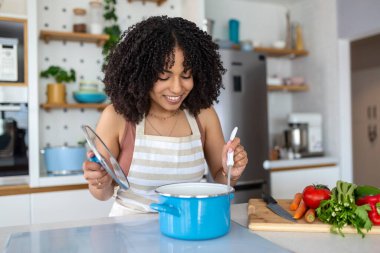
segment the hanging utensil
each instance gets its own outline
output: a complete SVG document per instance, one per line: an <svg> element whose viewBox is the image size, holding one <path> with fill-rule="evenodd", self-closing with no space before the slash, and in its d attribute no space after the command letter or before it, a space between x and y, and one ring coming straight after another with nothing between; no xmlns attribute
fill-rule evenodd
<svg viewBox="0 0 380 253"><path fill-rule="evenodd" d="M233 151L229 151L227 154L227 169L228 167L227 180L228 180L227 185L228 186L227 190L228 192L230 188L230 184L231 170L234 164L234 153ZM229 140L231 141L235 138L238 128L239 127L235 127L231 133L230 138Z"/></svg>
<svg viewBox="0 0 380 253"><path fill-rule="evenodd" d="M116 159L114 157L111 152L105 144L95 132L92 128L86 125L82 125L81 127L83 131L88 144L95 155L95 157L90 158L91 161L99 163L115 181L118 184L125 189L129 189L130 185L127 178Z"/></svg>

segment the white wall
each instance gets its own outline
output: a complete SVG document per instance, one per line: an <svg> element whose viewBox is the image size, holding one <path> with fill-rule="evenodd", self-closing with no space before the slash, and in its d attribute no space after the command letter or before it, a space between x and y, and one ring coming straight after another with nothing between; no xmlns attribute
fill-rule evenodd
<svg viewBox="0 0 380 253"><path fill-rule="evenodd" d="M312 1L303 1L293 5L291 9L291 13L293 20L297 20L302 24L305 46L309 53L307 57L298 58L293 61L292 72L306 77L306 80L310 87L309 91L305 93L301 93L293 95L293 110L299 112L317 112L322 113L323 121L323 137L324 147L327 154L339 157L339 101L338 64L338 55L337 51L338 45L337 34L336 5L335 1L314 0Z"/></svg>
<svg viewBox="0 0 380 253"><path fill-rule="evenodd" d="M223 40L228 40L228 20L232 18L240 20L240 40L248 40L260 42L263 45L270 45L277 40L284 40L286 23L285 15L286 9L282 6L269 3L239 0L205 0L206 12L206 17L214 20L215 21L213 38Z"/></svg>

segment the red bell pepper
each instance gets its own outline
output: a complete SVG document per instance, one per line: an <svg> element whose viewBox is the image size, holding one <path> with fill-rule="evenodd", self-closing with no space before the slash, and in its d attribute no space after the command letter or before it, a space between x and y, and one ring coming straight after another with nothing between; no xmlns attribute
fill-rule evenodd
<svg viewBox="0 0 380 253"><path fill-rule="evenodd" d="M368 196L367 196L357 199L356 203L358 206L362 205L367 204L371 207L371 211L368 211L368 216L371 221L372 221L373 225L380 225L380 215L378 211L377 210L377 205L380 201L380 194L376 194L378 195Z"/></svg>

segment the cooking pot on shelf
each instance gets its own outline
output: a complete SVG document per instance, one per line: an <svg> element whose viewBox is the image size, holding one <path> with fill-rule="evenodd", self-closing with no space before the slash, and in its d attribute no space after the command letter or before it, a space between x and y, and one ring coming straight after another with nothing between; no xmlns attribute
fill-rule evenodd
<svg viewBox="0 0 380 253"><path fill-rule="evenodd" d="M230 203L233 197L234 190L231 186L227 192L227 185L212 183L179 183L166 185L159 187L155 190L159 195L159 203L152 203L150 207L159 212L159 216L160 230L164 235L175 238L189 240L202 240L216 238L225 235L230 230Z"/></svg>
<svg viewBox="0 0 380 253"><path fill-rule="evenodd" d="M60 146L56 147L49 147L40 151L44 156L44 160L46 168L48 174L56 175L77 174L82 172L82 165L86 158L86 148L81 146Z"/></svg>

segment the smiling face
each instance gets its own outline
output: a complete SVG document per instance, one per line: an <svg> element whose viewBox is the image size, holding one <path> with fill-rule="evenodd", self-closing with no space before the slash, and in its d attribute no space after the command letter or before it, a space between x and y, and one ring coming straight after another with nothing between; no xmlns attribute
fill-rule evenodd
<svg viewBox="0 0 380 253"><path fill-rule="evenodd" d="M150 113L154 113L161 116L165 116L171 114L175 111L179 109L181 104L191 91L194 85L193 81L193 77L190 70L184 73L184 65L183 67L184 58L183 51L177 47L175 47L174 52L174 65L169 69L165 69L162 74L161 72L157 81L150 92L151 104Z"/></svg>

